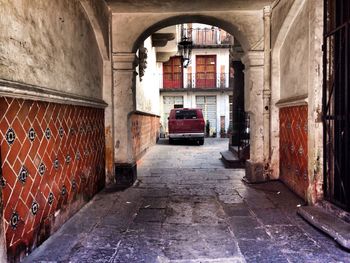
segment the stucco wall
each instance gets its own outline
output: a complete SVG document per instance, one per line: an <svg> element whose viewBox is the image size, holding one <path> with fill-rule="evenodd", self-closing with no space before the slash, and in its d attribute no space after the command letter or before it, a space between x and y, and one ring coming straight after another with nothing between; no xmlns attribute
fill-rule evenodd
<svg viewBox="0 0 350 263"><path fill-rule="evenodd" d="M105 2L104 1L94 0L81 0L83 1L87 1L94 11L94 15L95 17L98 21L99 27L100 27L106 49L109 50L109 40L110 22L110 18L111 14L110 13L109 8Z"/></svg>
<svg viewBox="0 0 350 263"><path fill-rule="evenodd" d="M236 37L242 45L244 50L263 50L263 35L262 10L255 10L253 11L238 11L216 12L207 11L203 12L187 12L147 13L113 13L112 18L112 34L114 38L112 48L113 52L129 52L134 51L134 47L140 44L139 41L143 41L148 35L164 27L176 24L185 23L204 23L220 27ZM131 27L124 27L119 25L134 25Z"/></svg>
<svg viewBox="0 0 350 263"><path fill-rule="evenodd" d="M308 94L309 57L309 38L308 5L304 4L303 8L294 21L293 25L291 27L289 32L281 49L280 58L281 82L281 94L280 92L281 99L285 99Z"/></svg>
<svg viewBox="0 0 350 263"><path fill-rule="evenodd" d="M285 19L289 12L294 2L294 0L280 0L277 5L273 8L273 11L271 17L271 41L272 45L271 46L273 47L276 41L277 37Z"/></svg>
<svg viewBox="0 0 350 263"><path fill-rule="evenodd" d="M152 40L150 36L144 43L144 46L147 50L147 67L145 70L144 75L141 80L139 76L140 75L136 76L136 109L139 111L145 112L158 115L160 114L159 101L159 95L160 75L158 72L156 58L156 49L152 45ZM139 66L137 70L139 73Z"/></svg>
<svg viewBox="0 0 350 263"><path fill-rule="evenodd" d="M101 98L102 94L101 88L102 62L92 29L78 0L57 0L43 1L15 0L11 1L0 0L0 74L1 79L34 85L93 98Z"/></svg>

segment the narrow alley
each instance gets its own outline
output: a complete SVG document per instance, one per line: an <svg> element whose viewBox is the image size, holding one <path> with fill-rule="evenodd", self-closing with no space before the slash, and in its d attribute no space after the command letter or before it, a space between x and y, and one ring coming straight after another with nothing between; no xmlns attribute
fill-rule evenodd
<svg viewBox="0 0 350 263"><path fill-rule="evenodd" d="M350 262L349 254L341 249L332 239L317 231L296 214L297 206L305 203L278 181L261 184L247 185L242 181L244 170L225 169L222 164L219 152L227 148L228 139L206 139L205 146L189 145L169 145L167 140L162 140L140 160L138 170L139 178L132 188L122 191L112 188L107 188L98 194L57 232L27 258L24 262L183 262Z"/></svg>

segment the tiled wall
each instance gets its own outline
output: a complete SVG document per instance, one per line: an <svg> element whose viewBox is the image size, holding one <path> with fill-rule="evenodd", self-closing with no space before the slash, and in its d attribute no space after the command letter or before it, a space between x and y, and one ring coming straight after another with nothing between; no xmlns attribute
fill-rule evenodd
<svg viewBox="0 0 350 263"><path fill-rule="evenodd" d="M302 198L306 199L306 193L309 182L308 179L308 155L307 140L308 126L307 116L308 110L307 106L295 106L293 107L288 107L280 109L280 179L284 182L296 193Z"/></svg>
<svg viewBox="0 0 350 263"><path fill-rule="evenodd" d="M130 119L131 125L131 133L133 146L133 155L137 161L143 153L151 146L155 144L158 136L159 136L160 120L159 116L144 115L136 113L132 114Z"/></svg>
<svg viewBox="0 0 350 263"><path fill-rule="evenodd" d="M67 217L71 216L70 210L76 210L77 200L87 200L103 187L105 179L104 147L104 110L91 108L0 97L1 166L2 170L1 182L4 207L3 207L8 254L11 261L17 260L20 254L30 250L44 240L51 234L53 225L57 226L54 215L58 210Z"/></svg>

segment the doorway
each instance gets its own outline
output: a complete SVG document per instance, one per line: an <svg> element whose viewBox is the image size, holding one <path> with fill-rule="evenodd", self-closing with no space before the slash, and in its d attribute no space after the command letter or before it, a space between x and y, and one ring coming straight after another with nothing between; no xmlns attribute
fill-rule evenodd
<svg viewBox="0 0 350 263"><path fill-rule="evenodd" d="M325 194L327 199L346 210L350 212L350 151L349 124L350 110L349 105L350 101L349 86L350 33L350 4L348 0L325 0L325 19L324 42L324 71L323 104L324 142L324 171L325 175L324 186Z"/></svg>

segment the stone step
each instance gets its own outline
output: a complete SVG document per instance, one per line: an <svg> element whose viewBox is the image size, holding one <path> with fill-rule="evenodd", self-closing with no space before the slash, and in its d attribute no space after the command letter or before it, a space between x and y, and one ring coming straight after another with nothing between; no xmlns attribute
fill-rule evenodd
<svg viewBox="0 0 350 263"><path fill-rule="evenodd" d="M333 214L328 213L324 208L316 206L307 206L298 208L297 213L308 222L315 227L333 237L335 241L345 248L350 249L350 224L341 219Z"/></svg>
<svg viewBox="0 0 350 263"><path fill-rule="evenodd" d="M228 150L226 151L220 152L220 153L222 157L221 159L225 165L226 168L244 168L245 166L244 161L238 159L237 155Z"/></svg>

